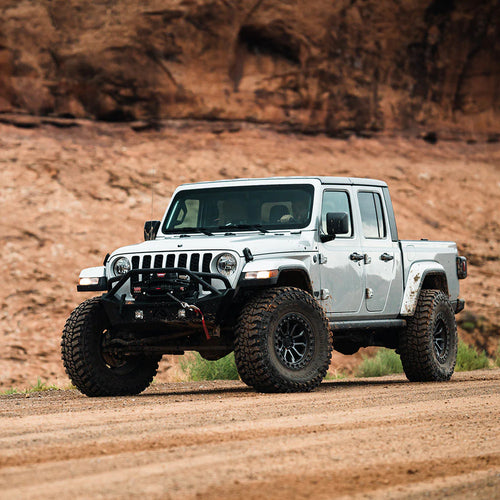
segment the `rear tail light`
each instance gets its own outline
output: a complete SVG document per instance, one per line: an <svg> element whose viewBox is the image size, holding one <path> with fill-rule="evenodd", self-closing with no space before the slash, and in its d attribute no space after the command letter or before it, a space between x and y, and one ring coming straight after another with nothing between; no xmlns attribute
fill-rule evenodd
<svg viewBox="0 0 500 500"><path fill-rule="evenodd" d="M467 260L465 257L459 256L456 258L457 274L458 278L461 279L465 279L467 276Z"/></svg>

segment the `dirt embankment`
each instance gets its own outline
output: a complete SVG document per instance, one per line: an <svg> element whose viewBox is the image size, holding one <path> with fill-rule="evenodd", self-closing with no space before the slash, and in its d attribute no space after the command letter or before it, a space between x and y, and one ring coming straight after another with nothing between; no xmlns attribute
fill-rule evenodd
<svg viewBox="0 0 500 500"><path fill-rule="evenodd" d="M336 140L325 136L311 137L282 133L249 124L167 123L164 130L135 132L128 126L65 121L66 129L50 125L29 129L0 125L0 248L4 269L0 291L0 389L22 388L35 382L37 377L64 386L68 383L60 359L59 342L64 323L70 312L86 295L75 292L77 277L82 268L100 265L105 254L121 246L142 240L143 220L161 217L172 192L179 183L223 178L292 175L331 175L381 178L388 182L393 198L401 239L425 238L457 241L460 253L469 257L470 277L462 282L462 296L468 301L461 336L492 353L498 344L500 319L500 227L497 217L500 200L500 149L499 144L442 142L432 145L421 140L396 138ZM359 358L335 354L332 369L349 369ZM168 358L162 364L158 380L168 380ZM150 206L153 191L154 209Z"/></svg>
<svg viewBox="0 0 500 500"><path fill-rule="evenodd" d="M2 0L0 7L0 112L18 111L36 115L69 116L115 121L143 119L153 124L163 118L224 119L283 124L300 131L321 131L341 137L354 133L365 136L378 131L413 130L445 136L484 136L498 141L500 113L500 4L495 0L472 2L445 0L370 1L246 0L231 3L223 0L105 0L90 3L84 0Z"/></svg>
<svg viewBox="0 0 500 500"><path fill-rule="evenodd" d="M306 498L438 499L445 498L489 500L500 496L500 370L456 374L452 382L410 385L401 375L373 380L326 381L314 393L265 395L256 393L237 382L227 382L156 385L139 397L90 399L74 391L35 394L28 398L22 395L0 396L0 488L2 499L71 498L192 498L273 499Z"/></svg>

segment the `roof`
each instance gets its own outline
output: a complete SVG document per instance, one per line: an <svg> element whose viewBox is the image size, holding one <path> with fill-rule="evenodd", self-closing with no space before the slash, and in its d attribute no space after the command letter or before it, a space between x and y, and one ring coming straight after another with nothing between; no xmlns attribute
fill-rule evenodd
<svg viewBox="0 0 500 500"><path fill-rule="evenodd" d="M184 184L185 187L196 187L204 185L210 186L215 184L246 183L262 183L268 181L280 181L282 182L287 180L300 181L309 181L314 180L319 181L323 184L328 185L353 185L372 186L387 187L386 182L378 180L365 178L347 177L312 176L283 176L281 177L255 178L245 178L227 179L212 181L206 181L188 184Z"/></svg>

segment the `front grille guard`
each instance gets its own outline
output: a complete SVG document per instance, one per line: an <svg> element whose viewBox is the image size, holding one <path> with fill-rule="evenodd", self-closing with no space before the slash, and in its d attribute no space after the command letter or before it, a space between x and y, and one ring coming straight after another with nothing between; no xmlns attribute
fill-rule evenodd
<svg viewBox="0 0 500 500"><path fill-rule="evenodd" d="M129 271L122 276L112 278L108 280L108 285L109 291L103 296L107 299L112 299L120 289L127 281L136 276L148 274L168 274L175 273L178 275L187 275L201 286L205 290L209 291L216 296L223 296L227 290L232 288L228 278L218 273L196 272L183 267L167 267L165 268L158 268L134 269ZM222 291L216 288L206 280L213 280L211 279L222 281L226 288Z"/></svg>

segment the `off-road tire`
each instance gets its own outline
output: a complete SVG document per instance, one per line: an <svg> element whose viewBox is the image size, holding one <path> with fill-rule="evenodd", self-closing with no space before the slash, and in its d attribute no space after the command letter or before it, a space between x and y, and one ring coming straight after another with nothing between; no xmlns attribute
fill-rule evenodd
<svg viewBox="0 0 500 500"><path fill-rule="evenodd" d="M62 357L65 369L73 384L83 393L90 397L132 395L140 393L150 385L157 371L159 358L142 356L127 357L122 366L115 367L104 359L102 351L103 334L108 330L107 320L99 297L95 297L85 301L76 308L69 317L64 327L61 345Z"/></svg>
<svg viewBox="0 0 500 500"><path fill-rule="evenodd" d="M238 371L243 382L262 392L299 392L312 390L318 386L326 375L331 360L332 346L332 338L324 311L310 294L298 288L286 287L276 287L267 290L253 297L245 306L239 316L235 331L235 359Z"/></svg>
<svg viewBox="0 0 500 500"><path fill-rule="evenodd" d="M399 351L404 371L408 379L413 382L434 381L446 381L450 379L453 373L456 362L458 340L455 317L448 297L441 290L421 290L414 316L408 321L407 326L400 337Z"/></svg>

